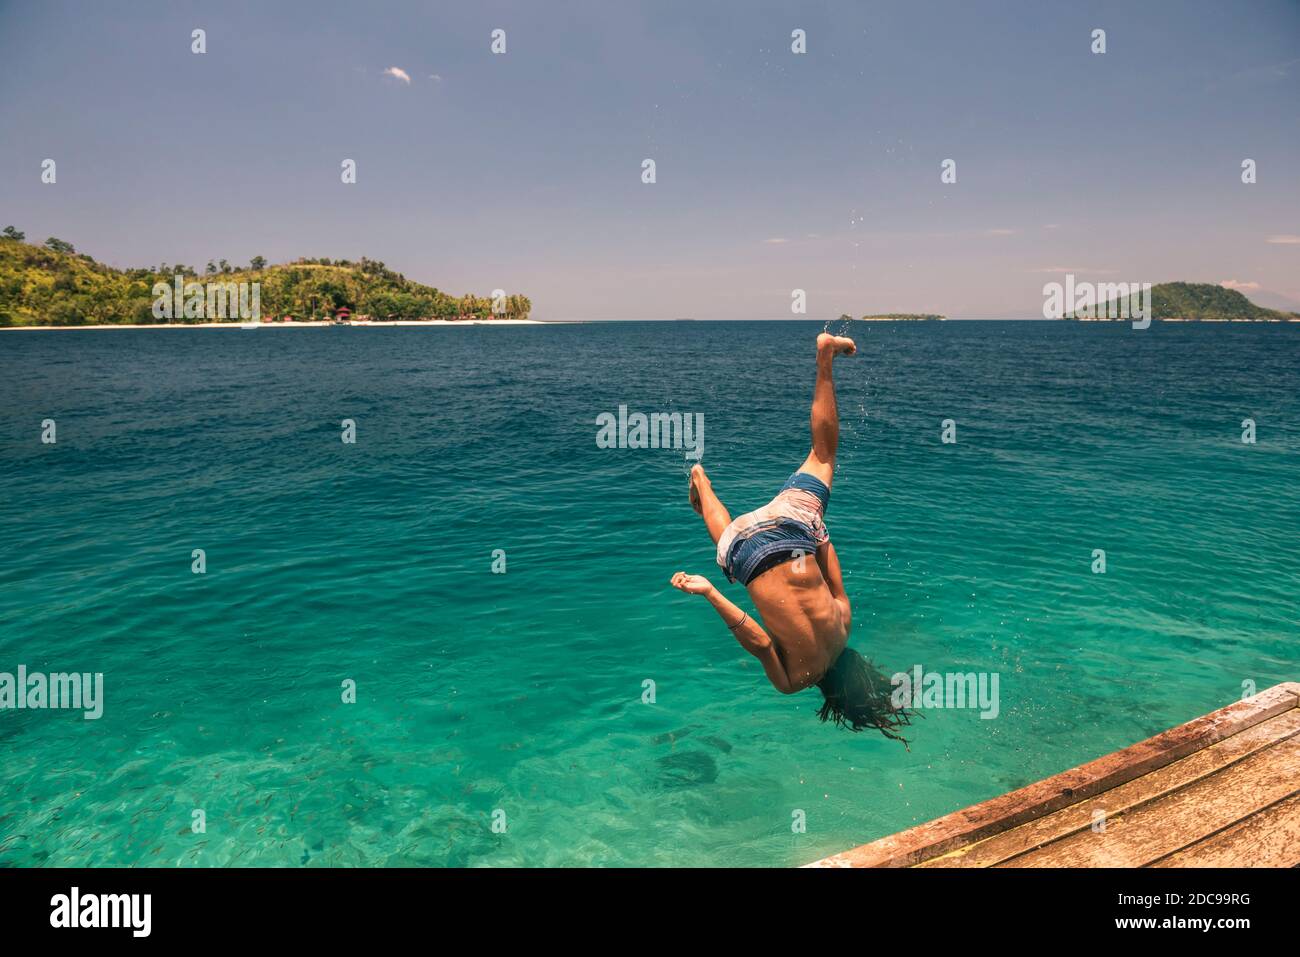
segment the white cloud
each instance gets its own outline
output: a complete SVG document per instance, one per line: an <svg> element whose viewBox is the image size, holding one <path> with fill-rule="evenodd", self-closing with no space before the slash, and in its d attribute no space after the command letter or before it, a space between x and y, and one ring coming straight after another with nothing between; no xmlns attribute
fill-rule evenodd
<svg viewBox="0 0 1300 957"><path fill-rule="evenodd" d="M1006 236L1013 235L1015 231L1010 229L1000 228L991 229L985 230L985 235L990 236Z"/></svg>
<svg viewBox="0 0 1300 957"><path fill-rule="evenodd" d="M1287 245L1300 244L1300 235L1286 234L1269 236L1267 242L1271 244L1283 244Z"/></svg>
<svg viewBox="0 0 1300 957"><path fill-rule="evenodd" d="M788 239L781 237L777 237L764 240L764 244L784 244L788 242Z"/></svg>
<svg viewBox="0 0 1300 957"><path fill-rule="evenodd" d="M392 77L403 82L409 86L411 83L411 78L405 71L398 67L393 66L388 68L383 71L383 75Z"/></svg>
<svg viewBox="0 0 1300 957"><path fill-rule="evenodd" d="M1234 279L1226 280L1220 281L1219 285L1225 288L1239 291L1246 290L1254 291L1260 289L1260 283L1252 281L1242 282Z"/></svg>
<svg viewBox="0 0 1300 957"><path fill-rule="evenodd" d="M439 74L430 74L428 78L436 82L441 82L442 78Z"/></svg>

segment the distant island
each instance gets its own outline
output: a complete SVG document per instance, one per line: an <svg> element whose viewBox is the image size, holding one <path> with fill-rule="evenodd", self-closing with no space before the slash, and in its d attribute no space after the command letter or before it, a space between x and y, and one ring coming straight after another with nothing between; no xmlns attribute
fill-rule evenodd
<svg viewBox="0 0 1300 957"><path fill-rule="evenodd" d="M1300 314L1265 308L1254 304L1241 292L1215 284L1180 282L1153 284L1150 291L1151 319L1171 322L1269 322L1300 321ZM1119 306L1122 299L1113 299L1091 310L1094 314L1087 317L1067 313L1064 318L1069 321L1118 321L1109 317L1122 315ZM1136 297L1129 297L1129 310L1122 314L1128 316L1137 303Z"/></svg>
<svg viewBox="0 0 1300 957"><path fill-rule="evenodd" d="M24 233L9 225L0 236L0 327L34 326L189 325L217 322L239 323L240 315L187 315L179 296L206 296L202 289L227 286L233 291L243 284L257 284L261 321L338 321L527 320L532 304L526 295L499 295L499 300L472 294L456 296L410 280L375 260L302 259L274 266L255 256L248 266L236 267L223 260L207 263L202 273L190 265L161 263L158 267L118 269L99 263L63 240L51 237L42 246L26 243ZM177 307L171 315L159 317L155 308L162 285L177 287Z"/></svg>
<svg viewBox="0 0 1300 957"><path fill-rule="evenodd" d="M860 318L864 321L941 321L946 319L944 315L928 314L895 313L893 314L879 314L865 315Z"/></svg>

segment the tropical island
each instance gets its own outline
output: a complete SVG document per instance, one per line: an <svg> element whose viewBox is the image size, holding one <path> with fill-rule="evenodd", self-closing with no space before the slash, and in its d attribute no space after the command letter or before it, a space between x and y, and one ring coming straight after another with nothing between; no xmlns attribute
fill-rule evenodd
<svg viewBox="0 0 1300 957"><path fill-rule="evenodd" d="M457 296L411 280L379 261L363 258L359 261L305 258L274 266L258 255L246 266L233 266L225 260L208 262L202 272L190 265L163 263L156 267L118 269L98 262L59 238L51 237L41 246L28 243L24 234L10 225L0 235L0 327L42 326L195 325L216 322L239 323L239 315L189 315L181 308L166 316L157 315L158 290L164 285L238 288L242 284L257 284L261 321L520 321L528 319L532 303L524 294L498 295L498 300L470 293Z"/></svg>
<svg viewBox="0 0 1300 957"><path fill-rule="evenodd" d="M1300 321L1300 314L1261 307L1253 303L1240 291L1209 283L1179 282L1152 284L1150 291L1151 319L1170 322L1271 322ZM1126 321L1140 303L1136 294L1124 302L1119 298L1091 308L1091 316L1085 317L1067 313L1065 319L1071 321L1117 321L1111 318L1124 316ZM1127 306L1126 311L1121 312L1121 305Z"/></svg>

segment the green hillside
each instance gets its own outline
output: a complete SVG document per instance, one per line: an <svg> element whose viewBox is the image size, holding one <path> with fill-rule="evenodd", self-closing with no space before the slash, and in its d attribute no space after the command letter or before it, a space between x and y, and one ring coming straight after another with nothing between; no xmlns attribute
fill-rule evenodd
<svg viewBox="0 0 1300 957"><path fill-rule="evenodd" d="M1151 318L1158 320L1207 321L1282 321L1296 318L1297 314L1265 308L1253 303L1239 291L1208 283L1171 282L1152 285L1151 290ZM1118 305L1120 300L1111 300L1106 307L1095 309L1094 314L1119 316ZM1129 315L1142 303L1135 297L1129 297ZM1074 315L1067 315L1066 319L1073 319Z"/></svg>
<svg viewBox="0 0 1300 957"><path fill-rule="evenodd" d="M504 316L494 317L490 298L470 294L455 296L405 278L379 262L364 258L359 262L305 259L282 265L268 265L258 256L250 266L235 268L224 262L207 264L201 275L196 268L179 264L121 270L98 263L61 240L51 238L42 246L28 244L22 233L9 226L0 240L0 326L53 325L153 324L158 322L197 323L206 319L155 319L153 287L156 282L172 283L176 273L189 278L185 281L256 282L260 284L260 309L263 317L325 318L344 306L355 315L369 315L377 319L527 318L532 304L525 295L506 296Z"/></svg>

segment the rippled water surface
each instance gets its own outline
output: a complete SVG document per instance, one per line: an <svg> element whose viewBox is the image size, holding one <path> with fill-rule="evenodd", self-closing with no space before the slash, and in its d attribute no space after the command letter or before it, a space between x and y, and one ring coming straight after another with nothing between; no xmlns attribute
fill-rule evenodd
<svg viewBox="0 0 1300 957"><path fill-rule="evenodd" d="M686 461L680 451L597 449L595 417L618 409L704 413L706 467L734 515L764 503L805 455L816 324L780 322L423 328L8 332L0 334L0 671L103 671L106 703L98 722L64 711L0 710L0 865L781 865L802 863L1041 778L1232 701L1244 687L1300 678L1300 326L995 323L855 324L860 354L837 365L843 444L828 522L855 609L854 645L886 667L999 674L1000 716L934 709L915 728L911 747L818 724L816 692L779 696L704 603L666 587L676 569L715 575L710 541L686 500ZM57 444L39 442L42 419L57 421ZM940 421L956 420L957 444L940 443ZM1242 444L1242 419L1257 421L1258 444ZM341 420L356 421L356 445L340 442ZM206 550L207 574L191 573L193 549ZM205 810L207 833L191 832L193 810ZM357 703L340 701L344 680L356 681ZM493 550L505 550L506 574L492 574ZM1090 571L1097 548L1106 550L1106 574ZM808 832L791 833L799 809Z"/></svg>

